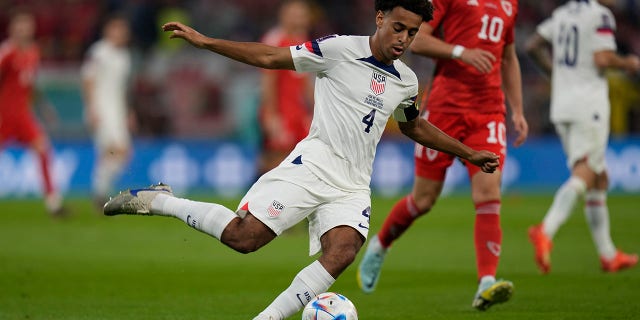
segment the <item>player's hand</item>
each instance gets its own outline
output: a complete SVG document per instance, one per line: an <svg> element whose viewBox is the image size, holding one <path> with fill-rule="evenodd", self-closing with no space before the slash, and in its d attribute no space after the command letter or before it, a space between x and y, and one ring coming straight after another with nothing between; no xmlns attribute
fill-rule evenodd
<svg viewBox="0 0 640 320"><path fill-rule="evenodd" d="M494 153L484 150L474 152L467 160L473 164L481 168L482 171L486 173L492 173L498 168L500 163L499 160L499 156Z"/></svg>
<svg viewBox="0 0 640 320"><path fill-rule="evenodd" d="M640 59L638 56L634 55L629 55L625 57L625 60L627 60L626 68L625 68L628 73L632 75L633 75L640 72Z"/></svg>
<svg viewBox="0 0 640 320"><path fill-rule="evenodd" d="M204 48L206 41L207 37L201 34L192 28L183 24L179 22L168 22L162 26L163 31L168 32L172 32L169 38L180 38L185 40L194 46L200 48Z"/></svg>
<svg viewBox="0 0 640 320"><path fill-rule="evenodd" d="M490 52L485 50L473 48L467 48L461 53L460 60L465 63L472 66L480 72L484 74L489 73L492 69L493 64L496 60L496 57Z"/></svg>
<svg viewBox="0 0 640 320"><path fill-rule="evenodd" d="M516 139L513 144L516 148L517 147L521 146L526 140L528 136L528 132L529 130L527 121L523 114L515 114L511 117L514 125L514 128L517 134Z"/></svg>

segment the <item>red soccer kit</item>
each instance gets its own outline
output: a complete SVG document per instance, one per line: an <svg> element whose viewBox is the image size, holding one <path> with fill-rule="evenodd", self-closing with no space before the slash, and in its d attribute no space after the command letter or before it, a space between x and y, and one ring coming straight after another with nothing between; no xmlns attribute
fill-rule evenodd
<svg viewBox="0 0 640 320"><path fill-rule="evenodd" d="M34 46L24 49L19 48L14 44L8 41L0 44L0 143L10 140L16 140L21 143L31 143L42 134L42 130L32 111L31 104L36 71L39 63L40 56L38 48Z"/></svg>
<svg viewBox="0 0 640 320"><path fill-rule="evenodd" d="M436 62L435 74L430 89L423 99L426 110L424 117L446 133L475 149L488 150L500 155L501 170L504 163L506 152L505 102L501 86L501 66L504 47L514 42L514 31L517 12L517 0L433 0L434 9L434 18L429 22L434 34L450 44L461 45L467 48L478 48L491 52L496 58L490 73L482 74L473 67L455 59L441 59ZM443 181L447 167L451 165L454 157L448 154L429 149L416 144L416 175L423 177ZM479 168L472 165L467 165L470 177L478 172Z"/></svg>
<svg viewBox="0 0 640 320"><path fill-rule="evenodd" d="M264 148L270 150L290 151L295 147L296 143L306 137L308 133L311 119L309 108L305 99L307 88L307 80L306 75L290 70L266 70L262 72L272 73L276 75L276 91L275 96L277 112L281 122L281 130L291 138L286 144L279 143L267 135L264 136L263 141ZM295 38L289 37L276 28L266 34L263 39L263 42L272 46L287 47L305 42L308 39ZM264 128L265 122L263 108L261 108L260 116L260 121Z"/></svg>

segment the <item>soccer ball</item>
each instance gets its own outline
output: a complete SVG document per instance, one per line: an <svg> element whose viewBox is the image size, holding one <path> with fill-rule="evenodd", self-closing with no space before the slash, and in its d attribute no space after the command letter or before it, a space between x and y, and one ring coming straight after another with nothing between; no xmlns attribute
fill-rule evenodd
<svg viewBox="0 0 640 320"><path fill-rule="evenodd" d="M302 314L302 320L357 320L358 318L356 309L353 303L343 295L331 292L327 292L319 295L310 301L305 307Z"/></svg>

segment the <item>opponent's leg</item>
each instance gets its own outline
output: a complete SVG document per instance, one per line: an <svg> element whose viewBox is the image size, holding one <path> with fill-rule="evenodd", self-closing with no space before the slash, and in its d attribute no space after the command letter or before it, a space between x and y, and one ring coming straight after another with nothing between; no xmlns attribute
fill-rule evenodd
<svg viewBox="0 0 640 320"><path fill-rule="evenodd" d="M411 225L416 219L430 211L442 189L443 182L424 178L416 176L412 193L403 198L396 203L385 220L381 229L376 236L372 237L368 244L364 255L359 265L357 273L357 280L360 287L365 293L370 293L374 291L379 279L382 265L388 249L394 241L400 237Z"/></svg>
<svg viewBox="0 0 640 320"><path fill-rule="evenodd" d="M61 216L65 214L62 204L62 199L55 187L52 176L51 167L51 154L49 142L44 134L40 134L31 142L30 147L36 152L39 162L41 175L43 184L45 204L48 211L54 216Z"/></svg>
<svg viewBox="0 0 640 320"><path fill-rule="evenodd" d="M495 304L506 302L511 298L514 288L510 281L495 279L501 251L502 233L500 224L501 194L500 189L501 171L497 171L492 174L488 174L480 172L474 174L471 180L472 190L472 198L475 205L475 215L474 238L479 285L471 305L479 310L485 310Z"/></svg>

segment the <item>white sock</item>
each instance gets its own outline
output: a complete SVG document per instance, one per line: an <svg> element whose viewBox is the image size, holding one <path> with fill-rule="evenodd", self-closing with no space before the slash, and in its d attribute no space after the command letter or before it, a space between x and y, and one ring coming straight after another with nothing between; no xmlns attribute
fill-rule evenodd
<svg viewBox="0 0 640 320"><path fill-rule="evenodd" d="M613 259L616 253L616 249L610 235L610 229L609 214L606 202L606 191L600 190L593 190L588 192L587 193L585 199L586 203L585 208L585 216L589 225L594 243L600 256L606 259Z"/></svg>
<svg viewBox="0 0 640 320"><path fill-rule="evenodd" d="M213 203L198 202L174 197L170 195L160 193L151 201L151 213L158 215L172 216L182 220L190 226L200 231L208 234L220 240L222 233L226 227L234 218L238 217L233 211L221 205Z"/></svg>
<svg viewBox="0 0 640 320"><path fill-rule="evenodd" d="M578 177L572 176L559 188L555 195L554 200L550 208L544 217L543 224L545 234L551 239L553 238L560 226L564 224L570 215L579 196L585 193L586 187L586 183Z"/></svg>
<svg viewBox="0 0 640 320"><path fill-rule="evenodd" d="M297 274L288 288L284 291L263 311L255 318L267 318L270 316L276 320L286 319L300 310L312 299L319 294L325 292L336 281L317 260L311 264L303 269Z"/></svg>
<svg viewBox="0 0 640 320"><path fill-rule="evenodd" d="M116 158L107 158L103 159L99 159L95 169L94 169L92 186L94 195L101 196L108 196L111 191L112 185L115 178L119 175L122 170L124 165L124 161Z"/></svg>

